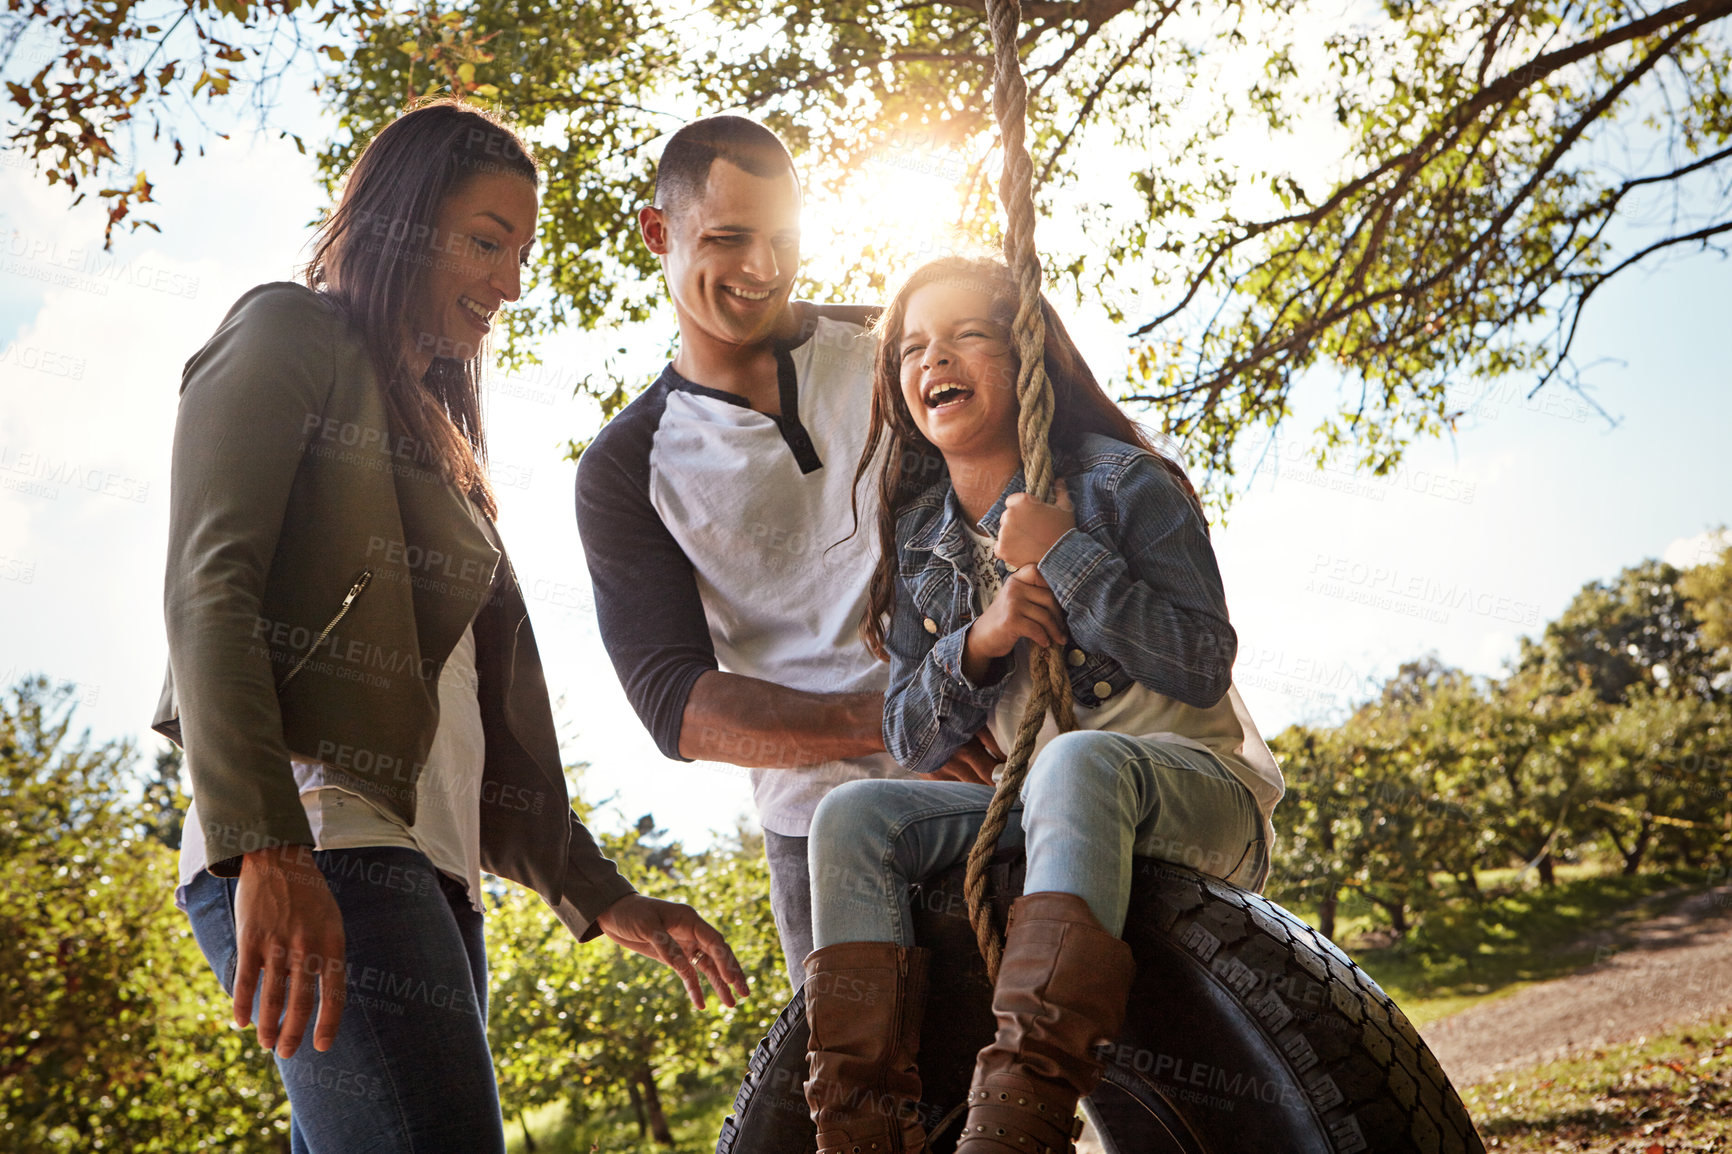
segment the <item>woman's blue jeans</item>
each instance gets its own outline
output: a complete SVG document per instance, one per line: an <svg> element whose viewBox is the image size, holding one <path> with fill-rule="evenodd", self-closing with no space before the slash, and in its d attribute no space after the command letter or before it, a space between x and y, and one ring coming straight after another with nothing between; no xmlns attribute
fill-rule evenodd
<svg viewBox="0 0 1732 1154"><path fill-rule="evenodd" d="M486 1036L487 976L482 915L472 909L463 885L439 873L421 852L399 847L317 851L314 857L341 910L345 933L346 1001L335 1045L323 1054L314 1049L311 1021L295 1056L276 1062L291 1103L291 1149L297 1154L428 1154L432 1152L503 1154L504 1140L497 1086ZM235 881L201 871L186 887L186 907L196 939L226 993L232 995L237 956L234 911Z"/></svg>
<svg viewBox="0 0 1732 1154"><path fill-rule="evenodd" d="M1259 883L1268 865L1261 820L1249 790L1213 755L1185 746L1102 731L1078 731L1053 738L1032 764L1000 846L1026 845L1026 893L1062 891L1082 898L1108 932L1121 936L1129 902L1133 854L1182 863L1242 886ZM814 816L809 842L815 948L858 940L914 945L908 887L966 859L994 791L991 786L941 781L857 780L838 787L824 798Z"/></svg>

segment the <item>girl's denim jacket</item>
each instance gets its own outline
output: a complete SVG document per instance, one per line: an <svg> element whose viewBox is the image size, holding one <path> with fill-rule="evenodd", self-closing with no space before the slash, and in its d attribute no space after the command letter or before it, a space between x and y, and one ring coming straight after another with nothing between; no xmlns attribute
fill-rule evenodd
<svg viewBox="0 0 1732 1154"><path fill-rule="evenodd" d="M1093 707L1135 682L1196 708L1213 707L1229 690L1237 640L1229 619L1218 567L1200 514L1172 476L1146 450L1091 433L1059 465L1076 513L1076 526L1052 546L1037 566L1066 614L1066 658L1075 701ZM887 748L902 766L917 772L935 771L986 724L1014 669L1014 657L994 660L981 684L970 681L961 669L964 639L975 614L974 578L965 519L948 479L930 488L898 514L897 525L898 583L886 644L892 661L883 722ZM978 526L995 537L1007 498L1026 487L1019 471Z"/></svg>

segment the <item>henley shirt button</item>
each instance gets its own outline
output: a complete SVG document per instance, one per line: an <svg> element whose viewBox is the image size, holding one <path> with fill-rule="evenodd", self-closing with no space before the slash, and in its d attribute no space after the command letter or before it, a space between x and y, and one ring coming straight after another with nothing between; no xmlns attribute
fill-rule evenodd
<svg viewBox="0 0 1732 1154"><path fill-rule="evenodd" d="M1098 698L1104 700L1111 696L1113 689L1111 684L1103 680L1095 683L1093 687L1094 695Z"/></svg>
<svg viewBox="0 0 1732 1154"><path fill-rule="evenodd" d="M1086 660L1086 654L1080 650L1076 649L1072 649L1067 656L1068 664L1074 667L1080 667Z"/></svg>
<svg viewBox="0 0 1732 1154"><path fill-rule="evenodd" d="M923 620L924 627L927 632L932 634L936 634L938 630L937 624L932 618L928 617Z"/></svg>

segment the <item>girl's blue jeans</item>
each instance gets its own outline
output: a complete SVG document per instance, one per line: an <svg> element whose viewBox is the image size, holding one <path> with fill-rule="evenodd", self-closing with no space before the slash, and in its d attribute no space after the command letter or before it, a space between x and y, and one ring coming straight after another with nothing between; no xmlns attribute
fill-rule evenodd
<svg viewBox="0 0 1732 1154"><path fill-rule="evenodd" d="M1213 755L1190 747L1102 731L1080 731L1057 736L1038 754L1025 780L1020 802L999 845L1027 847L1026 893L1062 891L1081 898L1108 932L1121 936L1130 896L1133 854L1185 864L1238 885L1255 885L1268 867L1261 820L1249 790ZM943 781L857 780L840 786L825 797L815 813L809 843L815 949L844 942L875 941L914 945L908 887L966 859L993 793L991 786Z"/></svg>
<svg viewBox="0 0 1732 1154"><path fill-rule="evenodd" d="M312 1020L294 1057L275 1061L291 1102L291 1150L296 1154L404 1154L428 1152L503 1154L505 1146L497 1087L486 1035L487 975L482 916L471 907L463 885L438 872L420 851L397 847L318 851L314 857L334 895L345 925L346 999L335 1046L322 1053L314 1049ZM223 988L232 997L237 958L234 911L235 879L220 879L203 870L187 885L186 906L196 939Z"/></svg>

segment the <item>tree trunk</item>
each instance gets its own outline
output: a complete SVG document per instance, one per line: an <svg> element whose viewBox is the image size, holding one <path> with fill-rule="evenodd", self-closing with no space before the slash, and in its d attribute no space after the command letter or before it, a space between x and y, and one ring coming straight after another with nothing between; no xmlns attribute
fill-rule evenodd
<svg viewBox="0 0 1732 1154"><path fill-rule="evenodd" d="M635 1077L627 1080L627 1086L630 1102L638 1124L640 1140L648 1135L648 1118L643 1097L640 1091Z"/></svg>
<svg viewBox="0 0 1732 1154"><path fill-rule="evenodd" d="M1551 887L1555 886L1554 861L1552 855L1549 851L1541 856L1537 863L1539 876L1544 887Z"/></svg>
<svg viewBox="0 0 1732 1154"><path fill-rule="evenodd" d="M1337 885L1331 883L1319 908L1320 932L1328 939L1334 941L1339 889ZM1318 805L1318 838L1326 862L1332 860L1335 847L1335 838L1332 816L1324 806ZM1309 758L1314 752L1314 739L1307 734L1306 741L1306 751Z"/></svg>
<svg viewBox="0 0 1732 1154"><path fill-rule="evenodd" d="M639 1068L637 1077L640 1084L653 1138L658 1145L673 1147L674 1139L663 1109L651 1068L646 1064Z"/></svg>
<svg viewBox="0 0 1732 1154"><path fill-rule="evenodd" d="M1326 896L1319 904L1319 929L1323 936L1333 941L1335 936L1335 928L1338 900L1338 890L1331 889Z"/></svg>
<svg viewBox="0 0 1732 1154"><path fill-rule="evenodd" d="M1639 832L1630 852L1624 854L1623 876L1633 876L1637 874L1651 839L1654 825L1649 814L1644 814Z"/></svg>
<svg viewBox="0 0 1732 1154"><path fill-rule="evenodd" d="M520 1112L519 1119L524 1139L524 1149L527 1154L535 1154L538 1148L528 1127L525 1115Z"/></svg>
<svg viewBox="0 0 1732 1154"><path fill-rule="evenodd" d="M1458 873L1454 875L1461 891L1477 899L1483 897L1482 892L1477 882L1476 870L1470 864L1464 873Z"/></svg>
<svg viewBox="0 0 1732 1154"><path fill-rule="evenodd" d="M1372 903L1387 913L1392 931L1398 936L1405 936L1410 927L1405 906L1405 900L1401 898L1381 899L1368 894L1367 896Z"/></svg>

